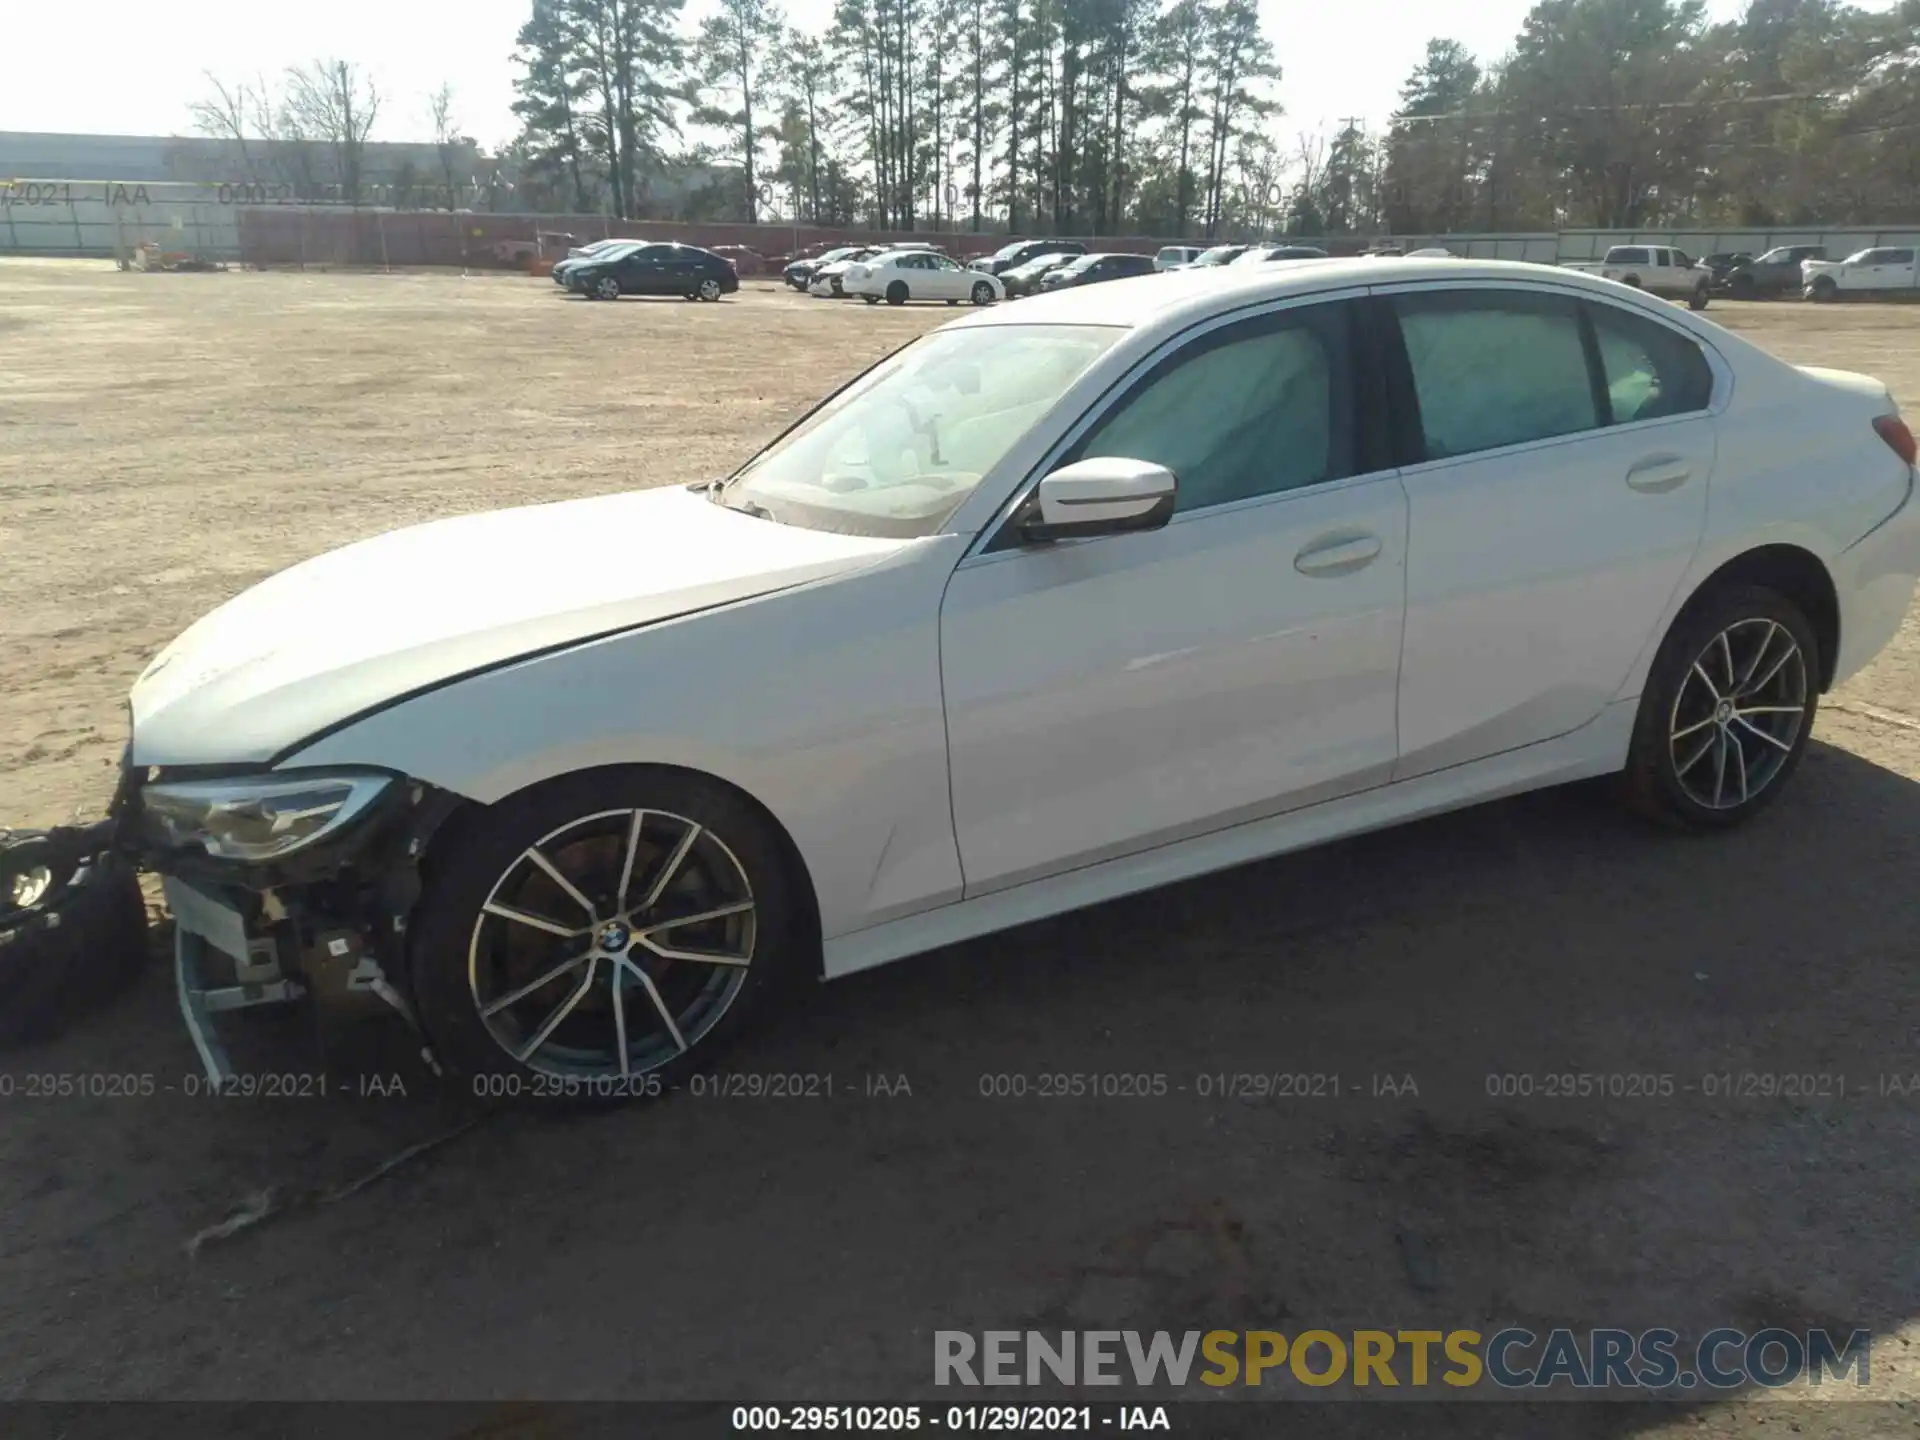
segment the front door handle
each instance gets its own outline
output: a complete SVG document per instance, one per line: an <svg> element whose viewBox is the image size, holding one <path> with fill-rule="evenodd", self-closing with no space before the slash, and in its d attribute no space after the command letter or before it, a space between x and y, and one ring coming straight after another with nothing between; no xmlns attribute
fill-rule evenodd
<svg viewBox="0 0 1920 1440"><path fill-rule="evenodd" d="M1685 483L1691 477L1691 465L1682 457L1664 456L1641 461L1628 471L1626 478L1628 486L1644 493L1660 493L1672 490Z"/></svg>
<svg viewBox="0 0 1920 1440"><path fill-rule="evenodd" d="M1302 574L1317 577L1328 577L1349 574L1364 567L1380 554L1383 545L1375 534L1349 534L1320 538L1297 553L1294 562L1295 569Z"/></svg>

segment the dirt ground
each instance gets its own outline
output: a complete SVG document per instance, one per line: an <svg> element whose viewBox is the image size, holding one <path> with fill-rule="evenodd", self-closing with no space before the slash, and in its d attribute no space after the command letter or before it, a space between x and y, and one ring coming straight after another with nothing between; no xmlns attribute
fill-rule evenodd
<svg viewBox="0 0 1920 1440"><path fill-rule="evenodd" d="M931 1399L934 1329L1675 1327L1871 1327L1875 1404L1615 1405L1530 1419L1514 1405L1425 1406L1458 1435L1917 1434L1912 1339L1920 1333L1920 1095L1881 1091L1920 1072L1912 887L1920 856L1920 633L1911 617L1895 647L1825 704L1800 780L1758 824L1712 843L1653 836L1617 817L1599 786L1535 795L1121 901L825 987L731 1058L739 1071L833 1075L830 1100L688 1098L591 1117L497 1114L348 1195L340 1192L403 1149L468 1121L446 1097L205 1101L182 1093L194 1063L163 972L65 1037L0 1064L0 1398ZM0 262L0 822L47 824L99 808L123 739L123 694L152 653L209 607L298 558L426 517L719 474L836 380L951 312L832 304L757 285L724 304L570 302L544 280L440 275L127 275L83 262ZM1920 414L1920 308L1723 305L1709 314L1794 360L1875 372ZM1569 1072L1674 1076L1670 1097L1609 1102L1490 1097L1489 1075ZM1165 1074L1160 1099L988 1099L997 1077L1068 1073ZM1203 1098L1204 1075L1338 1074L1341 1099ZM1847 1099L1709 1098L1710 1075L1844 1074ZM152 1076L146 1098L29 1097L35 1076ZM1311 1418L1334 1433L1390 1433L1364 1404L1318 1406ZM271 1216L188 1256L188 1238L251 1205Z"/></svg>

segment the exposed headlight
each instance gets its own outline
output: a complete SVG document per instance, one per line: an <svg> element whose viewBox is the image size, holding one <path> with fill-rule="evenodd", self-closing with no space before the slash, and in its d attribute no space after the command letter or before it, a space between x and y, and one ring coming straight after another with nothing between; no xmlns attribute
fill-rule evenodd
<svg viewBox="0 0 1920 1440"><path fill-rule="evenodd" d="M316 775L294 777L262 776L153 784L142 790L142 809L163 840L172 846L202 846L211 857L241 861L261 861L279 858L334 833L362 813L394 780L384 775Z"/></svg>

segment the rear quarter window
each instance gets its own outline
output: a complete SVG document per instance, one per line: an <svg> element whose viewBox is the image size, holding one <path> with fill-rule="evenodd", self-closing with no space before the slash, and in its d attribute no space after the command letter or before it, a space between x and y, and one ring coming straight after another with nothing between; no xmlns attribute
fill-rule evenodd
<svg viewBox="0 0 1920 1440"><path fill-rule="evenodd" d="M1706 411L1712 401L1713 373L1698 343L1657 322L1608 305L1588 301L1587 307L1597 346L1613 424L1622 424Z"/></svg>

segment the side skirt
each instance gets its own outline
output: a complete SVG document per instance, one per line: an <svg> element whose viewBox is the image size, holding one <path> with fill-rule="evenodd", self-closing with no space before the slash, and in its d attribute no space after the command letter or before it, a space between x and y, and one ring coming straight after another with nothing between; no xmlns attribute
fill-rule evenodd
<svg viewBox="0 0 1920 1440"><path fill-rule="evenodd" d="M1624 766L1638 704L1638 697L1614 702L1580 730L1532 746L1375 788L1369 791L1110 860L829 939L824 944L823 976L831 980L911 955L1146 890L1361 833L1540 788L1613 773Z"/></svg>

